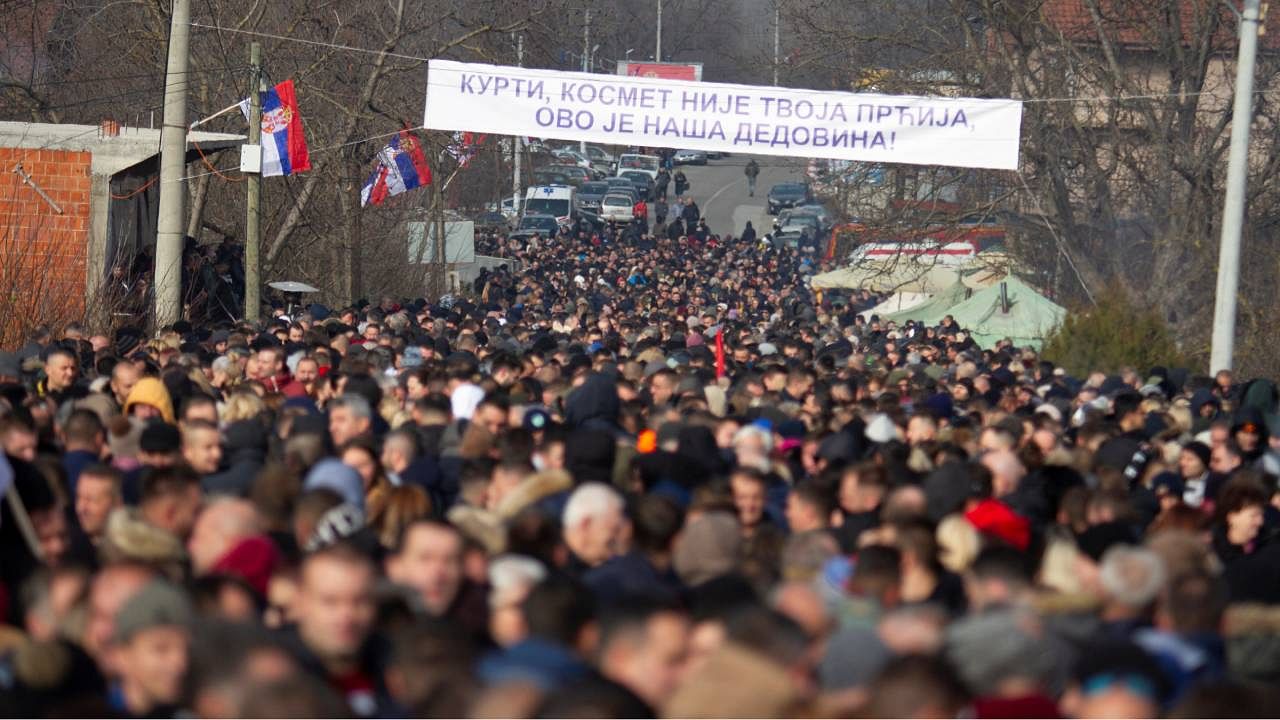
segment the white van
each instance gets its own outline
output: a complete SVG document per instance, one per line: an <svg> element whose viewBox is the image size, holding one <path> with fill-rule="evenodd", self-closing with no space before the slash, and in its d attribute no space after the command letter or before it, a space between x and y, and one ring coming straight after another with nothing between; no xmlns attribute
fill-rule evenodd
<svg viewBox="0 0 1280 720"><path fill-rule="evenodd" d="M652 179L656 180L661 164L661 158L653 155L625 154L619 156L615 175L619 175L623 172L629 170L637 170L646 172Z"/></svg>
<svg viewBox="0 0 1280 720"><path fill-rule="evenodd" d="M527 189L524 212L528 214L538 214L555 216L561 226L567 227L577 220L579 211L576 189L570 186L535 186Z"/></svg>

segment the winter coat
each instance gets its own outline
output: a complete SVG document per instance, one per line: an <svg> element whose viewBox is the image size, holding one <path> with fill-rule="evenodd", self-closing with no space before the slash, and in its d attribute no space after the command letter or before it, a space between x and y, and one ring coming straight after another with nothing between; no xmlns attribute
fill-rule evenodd
<svg viewBox="0 0 1280 720"><path fill-rule="evenodd" d="M257 475L264 465L267 449L267 436L261 424L256 420L249 419L231 423L225 430L224 449L228 468L221 472L207 476L201 481L206 494L223 494L241 497L247 496Z"/></svg>

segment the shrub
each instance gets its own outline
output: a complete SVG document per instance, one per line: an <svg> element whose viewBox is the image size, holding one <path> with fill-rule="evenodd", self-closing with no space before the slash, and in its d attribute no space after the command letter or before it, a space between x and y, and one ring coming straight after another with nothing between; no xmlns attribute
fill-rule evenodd
<svg viewBox="0 0 1280 720"><path fill-rule="evenodd" d="M1133 367L1141 372L1158 365L1173 367L1185 365L1185 359L1166 323L1159 313L1150 308L1136 306L1123 289L1114 285L1108 287L1099 295L1095 306L1069 313L1059 327L1045 339L1042 355L1079 378L1093 371L1115 372L1124 367Z"/></svg>

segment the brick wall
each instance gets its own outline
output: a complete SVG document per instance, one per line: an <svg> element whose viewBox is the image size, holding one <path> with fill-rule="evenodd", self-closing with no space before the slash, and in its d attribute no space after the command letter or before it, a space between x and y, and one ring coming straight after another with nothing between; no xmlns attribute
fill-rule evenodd
<svg viewBox="0 0 1280 720"><path fill-rule="evenodd" d="M91 153L82 151L40 150L0 147L0 329L0 348L15 347L34 324L45 323L56 326L84 315L87 250L90 218ZM60 206L63 212L59 214L12 170L18 162L38 186Z"/></svg>

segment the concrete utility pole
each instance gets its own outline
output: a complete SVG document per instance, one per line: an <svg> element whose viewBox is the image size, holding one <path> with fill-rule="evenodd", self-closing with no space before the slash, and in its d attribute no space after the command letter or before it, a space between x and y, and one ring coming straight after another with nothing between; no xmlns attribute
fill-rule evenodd
<svg viewBox="0 0 1280 720"><path fill-rule="evenodd" d="M522 136L518 135L513 137L513 211L515 215L519 216L520 212L522 160ZM522 68L523 56L523 35L518 35L517 40L517 66Z"/></svg>
<svg viewBox="0 0 1280 720"><path fill-rule="evenodd" d="M780 14L781 0L775 0L774 36L773 79L772 86L777 86L779 82L780 44Z"/></svg>
<svg viewBox="0 0 1280 720"><path fill-rule="evenodd" d="M590 32L591 12L589 8L585 10L584 27L584 42L582 56L582 72L586 73L590 71L589 65L590 43ZM580 143L580 152L585 158L586 152L586 144L584 139Z"/></svg>
<svg viewBox="0 0 1280 720"><path fill-rule="evenodd" d="M1246 198L1250 128L1252 117L1252 100L1257 43L1260 26L1261 0L1245 0L1240 22L1238 60L1229 155L1229 160L1220 245L1209 373L1233 369L1241 242Z"/></svg>
<svg viewBox="0 0 1280 720"><path fill-rule="evenodd" d="M182 308L181 267L184 242L184 221L187 115L187 102L190 20L190 0L173 0L165 88L161 137L160 186L154 273L155 323L158 328L179 320Z"/></svg>
<svg viewBox="0 0 1280 720"><path fill-rule="evenodd" d="M246 174L247 201L246 233L244 255L245 297L244 319L256 323L260 316L260 276L259 272L261 171ZM248 145L261 145L261 84L262 80L261 65L261 44L253 41L250 47L250 105L248 137Z"/></svg>
<svg viewBox="0 0 1280 720"><path fill-rule="evenodd" d="M655 62L662 62L662 37L663 23L662 18L663 0L657 0L656 35Z"/></svg>

